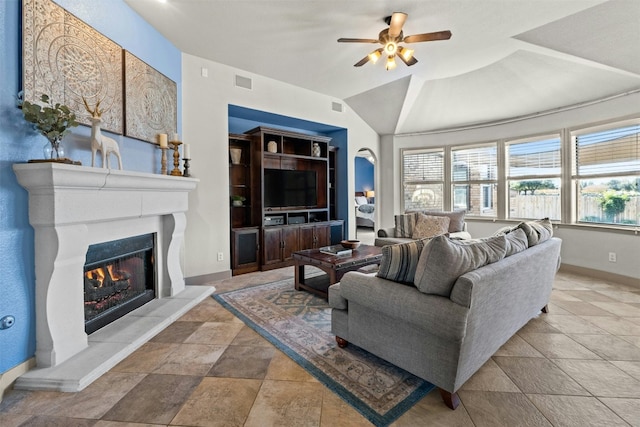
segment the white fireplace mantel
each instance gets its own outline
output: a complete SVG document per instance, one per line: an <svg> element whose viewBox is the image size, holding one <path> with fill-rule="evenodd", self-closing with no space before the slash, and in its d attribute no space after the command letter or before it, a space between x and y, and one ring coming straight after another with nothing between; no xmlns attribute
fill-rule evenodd
<svg viewBox="0 0 640 427"><path fill-rule="evenodd" d="M114 334L108 331L110 325L89 336L84 332L83 283L83 271L88 245L149 233L156 233L156 299L114 323L121 323L117 328L122 329L124 321L133 322L129 329L136 329L135 322L154 322L144 326L144 332L128 343L128 350L119 349L117 357L97 368L88 367L89 375L75 384L37 386L24 388L80 389L144 342L160 330L176 318L175 313L168 323L158 318L144 321L144 313L166 300L175 299L186 304L177 304L185 311L214 290L210 286L184 293L185 283L180 263L180 253L183 243L189 192L196 187L199 179L53 163L31 163L13 165L19 183L29 191L29 220L35 231L36 321L36 371L54 368L86 351L92 342L104 342L101 337ZM188 304L181 293L190 295ZM28 383L31 371L23 376Z"/></svg>

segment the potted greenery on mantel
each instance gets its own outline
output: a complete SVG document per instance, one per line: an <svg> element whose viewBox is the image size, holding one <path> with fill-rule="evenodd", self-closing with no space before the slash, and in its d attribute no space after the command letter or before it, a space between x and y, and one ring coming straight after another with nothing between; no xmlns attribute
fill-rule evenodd
<svg viewBox="0 0 640 427"><path fill-rule="evenodd" d="M48 95L44 94L40 98L42 105L37 104L22 100L20 95L18 105L22 110L25 120L33 124L36 130L47 138L48 142L44 147L45 161L51 161L69 163L76 163L64 157L64 152L62 142L63 137L70 132L70 128L75 127L79 124L76 120L76 115L65 105L57 103L52 104Z"/></svg>

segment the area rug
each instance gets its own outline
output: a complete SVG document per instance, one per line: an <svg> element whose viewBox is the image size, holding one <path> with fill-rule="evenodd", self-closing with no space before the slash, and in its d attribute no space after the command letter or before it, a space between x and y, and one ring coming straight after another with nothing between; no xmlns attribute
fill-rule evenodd
<svg viewBox="0 0 640 427"><path fill-rule="evenodd" d="M294 290L293 278L244 289L213 295L215 299L245 323L287 355L353 407L376 426L386 426L394 421L435 387L431 384L351 344L346 349L339 348L330 330L331 322L331 310L325 300L307 292Z"/></svg>

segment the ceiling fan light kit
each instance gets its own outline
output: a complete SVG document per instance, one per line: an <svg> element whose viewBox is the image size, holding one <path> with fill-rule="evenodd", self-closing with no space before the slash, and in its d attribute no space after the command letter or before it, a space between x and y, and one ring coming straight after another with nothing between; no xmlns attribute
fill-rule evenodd
<svg viewBox="0 0 640 427"><path fill-rule="evenodd" d="M386 70L390 70L396 68L395 56L398 56L407 66L411 66L419 61L413 56L414 50L398 45L401 43L412 43L441 40L447 40L451 38L451 33L449 30L436 32L411 35L404 38L402 28L407 17L407 14L400 12L394 12L392 15L385 18L385 21L390 27L382 30L379 34L377 39L341 38L337 42L360 43L379 43L384 46L375 50L353 65L359 67L370 61L375 64L383 54L387 55Z"/></svg>

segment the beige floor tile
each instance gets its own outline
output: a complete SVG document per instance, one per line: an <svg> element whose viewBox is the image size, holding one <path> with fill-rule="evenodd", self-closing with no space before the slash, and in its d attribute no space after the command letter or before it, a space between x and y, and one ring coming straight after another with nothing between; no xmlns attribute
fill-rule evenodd
<svg viewBox="0 0 640 427"><path fill-rule="evenodd" d="M588 360L557 359L553 361L565 372L583 387L596 397L619 397L640 398L640 381L627 374L623 371L608 361Z"/></svg>
<svg viewBox="0 0 640 427"><path fill-rule="evenodd" d="M547 304L548 308L548 312L550 313L557 314L562 314L567 315L574 314L557 305L552 302L551 302Z"/></svg>
<svg viewBox="0 0 640 427"><path fill-rule="evenodd" d="M585 301L571 294L572 291L568 290L553 289L550 299L552 301ZM591 292L589 291L582 291L585 292Z"/></svg>
<svg viewBox="0 0 640 427"><path fill-rule="evenodd" d="M592 304L598 307L610 312L617 316L624 317L640 317L640 309L632 304L621 302L593 302Z"/></svg>
<svg viewBox="0 0 640 427"><path fill-rule="evenodd" d="M517 393L488 392L480 391L460 391L459 395L472 421L476 427L511 427L515 426L522 427L533 427L552 426L535 406L523 394Z"/></svg>
<svg viewBox="0 0 640 427"><path fill-rule="evenodd" d="M608 311L598 307L592 303L586 302L564 301L555 301L554 304L567 311L575 315L602 316L613 316L614 314Z"/></svg>
<svg viewBox="0 0 640 427"><path fill-rule="evenodd" d="M229 345L207 374L207 376L262 379L265 378L270 362L276 350L272 347L256 346L239 346Z"/></svg>
<svg viewBox="0 0 640 427"><path fill-rule="evenodd" d="M180 346L176 343L148 342L142 346L114 367L112 370L118 372L145 373L151 373L161 365L167 357Z"/></svg>
<svg viewBox="0 0 640 427"><path fill-rule="evenodd" d="M226 345L230 344L245 324L240 323L220 322L205 322L185 340L185 343L196 344Z"/></svg>
<svg viewBox="0 0 640 427"><path fill-rule="evenodd" d="M611 335L599 335L571 334L570 337L582 345L606 360L640 360L640 348L618 337Z"/></svg>
<svg viewBox="0 0 640 427"><path fill-rule="evenodd" d="M461 388L463 390L495 391L508 392L521 392L513 382L497 364L493 359L489 359L474 375L465 382Z"/></svg>
<svg viewBox="0 0 640 427"><path fill-rule="evenodd" d="M220 358L227 346L219 345L195 344L183 344L169 355L157 368L154 373L182 375L195 375L202 376L206 375L214 364Z"/></svg>
<svg viewBox="0 0 640 427"><path fill-rule="evenodd" d="M272 358L268 367L265 379L276 380L314 382L319 381L308 372L281 351L276 351Z"/></svg>
<svg viewBox="0 0 640 427"><path fill-rule="evenodd" d="M58 407L64 407L74 396L69 393L46 391L25 391L19 390L6 394L0 405L0 411L4 413L13 414L38 415L55 412Z"/></svg>
<svg viewBox="0 0 640 427"><path fill-rule="evenodd" d="M202 322L221 321L216 319L218 314L223 308L212 298L206 298L201 302L178 319L178 321L198 322ZM224 311L228 313L225 309Z"/></svg>
<svg viewBox="0 0 640 427"><path fill-rule="evenodd" d="M35 416L30 418L27 422L27 427L90 427L95 425L96 421L91 419L81 419L65 417L41 416Z"/></svg>
<svg viewBox="0 0 640 427"><path fill-rule="evenodd" d="M622 427L628 424L606 406L597 399L593 397L575 396L539 395L534 394L528 396L533 403L554 426L618 426Z"/></svg>
<svg viewBox="0 0 640 427"><path fill-rule="evenodd" d="M609 334L606 331L584 320L583 318L573 315L562 315L548 314L544 319L544 321L551 325L559 331L565 334Z"/></svg>
<svg viewBox="0 0 640 427"><path fill-rule="evenodd" d="M543 317L547 315L541 315L536 318L532 319L518 331L518 334L527 333L560 333L560 331L555 328L545 321ZM565 312L568 316L571 313Z"/></svg>
<svg viewBox="0 0 640 427"><path fill-rule="evenodd" d="M57 406L53 409L45 412L44 414L62 417L99 419L132 389L145 378L146 374L138 373L107 372L88 387L80 392L76 393L69 393L70 399L63 404Z"/></svg>
<svg viewBox="0 0 640 427"><path fill-rule="evenodd" d="M567 336L562 334L527 333L523 333L519 335L547 358L563 358L586 359L601 359L597 355L576 342Z"/></svg>
<svg viewBox="0 0 640 427"><path fill-rule="evenodd" d="M503 356L526 357L545 357L528 343L524 339L518 335L514 335L493 355L496 356Z"/></svg>
<svg viewBox="0 0 640 427"><path fill-rule="evenodd" d="M605 316L579 316L587 321L612 334L617 335L623 335L640 336L640 324L637 324L631 320L633 318L625 318Z"/></svg>
<svg viewBox="0 0 640 427"><path fill-rule="evenodd" d="M245 325L239 332L231 343L231 345L238 345L261 346L272 347L274 346L252 329Z"/></svg>
<svg viewBox="0 0 640 427"><path fill-rule="evenodd" d="M93 427L157 427L162 425L157 424L135 423L112 421L98 420Z"/></svg>
<svg viewBox="0 0 640 427"><path fill-rule="evenodd" d="M611 361L611 363L617 367L638 380L640 380L640 362L636 361Z"/></svg>
<svg viewBox="0 0 640 427"><path fill-rule="evenodd" d="M4 413L0 413L0 426L7 427L17 427L21 425L30 418L32 417L31 415L13 414Z"/></svg>
<svg viewBox="0 0 640 427"><path fill-rule="evenodd" d="M640 399L607 398L600 398L600 400L620 417L623 419L633 427L640 427Z"/></svg>
<svg viewBox="0 0 640 427"><path fill-rule="evenodd" d="M444 404L438 390L434 389L433 391L426 395L423 399L410 409L391 425L393 427L412 427L428 425L430 427L473 427L474 425L469 416L463 404L460 404L456 410L452 410Z"/></svg>
<svg viewBox="0 0 640 427"><path fill-rule="evenodd" d="M609 291L602 291L603 294L608 296L615 300L622 302L629 303L640 303L640 291L637 290L633 291L626 291L613 290Z"/></svg>
<svg viewBox="0 0 640 427"><path fill-rule="evenodd" d="M262 381L250 379L241 379L206 377L202 381L194 391L171 422L172 425L220 427L226 427L243 426L259 391Z"/></svg>
<svg viewBox="0 0 640 427"><path fill-rule="evenodd" d="M640 317L628 317L625 319L633 323L640 325Z"/></svg>
<svg viewBox="0 0 640 427"><path fill-rule="evenodd" d="M551 361L543 358L493 357L496 363L522 392L527 393L554 394L585 395L589 395L588 391L586 390L573 380Z"/></svg>
<svg viewBox="0 0 640 427"><path fill-rule="evenodd" d="M324 387L323 394L320 427L348 426L351 427L368 427L374 425L351 406L334 393Z"/></svg>
<svg viewBox="0 0 640 427"><path fill-rule="evenodd" d="M153 338L152 337L151 342L178 343L182 343L196 330L202 325L202 322L182 322L178 321L173 323Z"/></svg>
<svg viewBox="0 0 640 427"><path fill-rule="evenodd" d="M249 427L277 426L281 427L290 426L294 427L311 426L318 426L320 422L324 386L319 383L309 382L297 382L265 380L260 389L244 426Z"/></svg>
<svg viewBox="0 0 640 427"><path fill-rule="evenodd" d="M593 302L597 301L602 302L616 302L616 300L606 295L599 291L588 291L572 290L568 290L563 292L568 296L574 297L582 301L589 302Z"/></svg>
<svg viewBox="0 0 640 427"><path fill-rule="evenodd" d="M620 338L634 345L639 348L640 348L640 336L626 336L622 335L624 336L620 336Z"/></svg>

